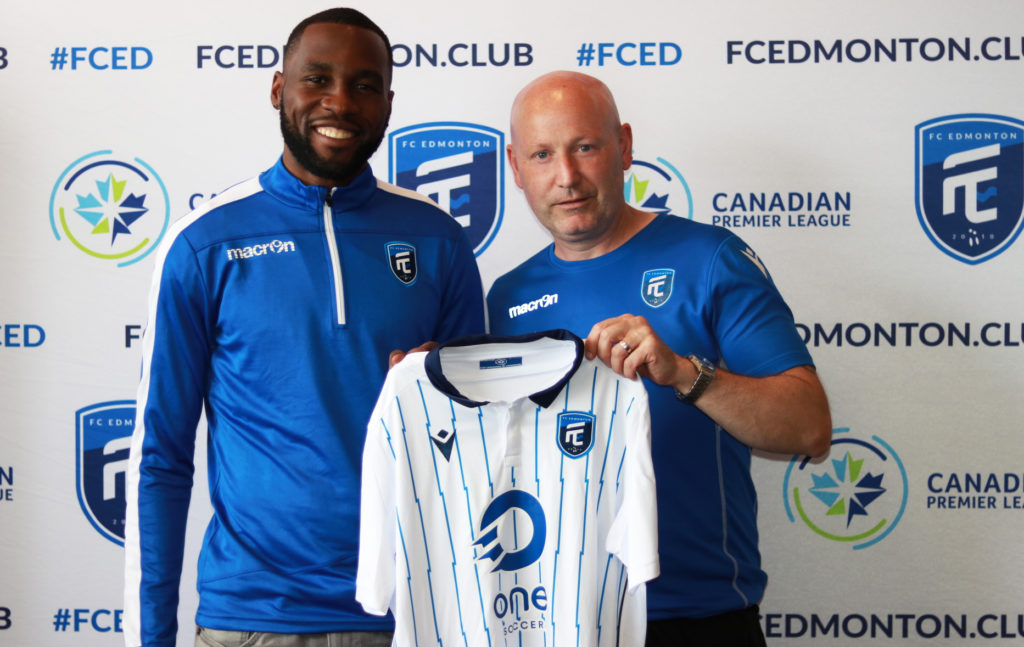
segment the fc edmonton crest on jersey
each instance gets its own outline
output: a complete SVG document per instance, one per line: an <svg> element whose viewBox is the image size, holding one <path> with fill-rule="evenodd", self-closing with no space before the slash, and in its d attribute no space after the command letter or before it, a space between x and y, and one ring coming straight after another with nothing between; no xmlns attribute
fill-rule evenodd
<svg viewBox="0 0 1024 647"><path fill-rule="evenodd" d="M558 444L563 453L570 458L578 458L586 454L591 448L593 441L593 429L596 418L593 414L579 411L567 411L558 414L557 421Z"/></svg>
<svg viewBox="0 0 1024 647"><path fill-rule="evenodd" d="M542 554L546 538L546 521L542 505L535 497L525 491L514 489L505 492L492 500L484 512L479 527L482 536L472 544L483 549L490 548L476 558L478 560L488 559L496 563L490 572L501 571L516 571L532 564L538 560ZM508 553L502 543L502 539L510 545L524 547ZM512 523L498 524L507 513L513 514ZM529 518L529 525L515 518L523 513ZM528 541L518 534L528 530L532 533ZM506 530L510 530L509 536L503 536Z"/></svg>
<svg viewBox="0 0 1024 647"><path fill-rule="evenodd" d="M916 126L916 204L919 221L932 242L946 254L964 263L976 264L989 260L1006 250L1020 234L1024 216L1024 121L996 115L982 114L963 114L932 119Z"/></svg>
<svg viewBox="0 0 1024 647"><path fill-rule="evenodd" d="M645 303L654 308L662 306L671 297L675 271L672 269L652 269L644 272L642 280L641 291L641 295Z"/></svg>
<svg viewBox="0 0 1024 647"><path fill-rule="evenodd" d="M125 475L127 469L129 449L136 411L136 401L112 401L84 407L76 412L76 461L77 493L83 512L99 533L116 544L123 545L126 502Z"/></svg>
<svg viewBox="0 0 1024 647"><path fill-rule="evenodd" d="M416 250L414 246L406 243L398 242L393 242L386 245L390 267L395 276L403 283L407 285L411 285L415 282L417 274L417 267Z"/></svg>
<svg viewBox="0 0 1024 647"><path fill-rule="evenodd" d="M461 224L477 256L483 252L493 239L500 227L504 205L504 136L502 132L485 126L458 122L436 122L413 125L396 130L388 136L390 153L389 182L430 197Z"/></svg>
<svg viewBox="0 0 1024 647"><path fill-rule="evenodd" d="M431 439L446 461L450 461L450 458L454 444L455 436L455 431L448 431L444 429L440 429L435 434L431 435Z"/></svg>

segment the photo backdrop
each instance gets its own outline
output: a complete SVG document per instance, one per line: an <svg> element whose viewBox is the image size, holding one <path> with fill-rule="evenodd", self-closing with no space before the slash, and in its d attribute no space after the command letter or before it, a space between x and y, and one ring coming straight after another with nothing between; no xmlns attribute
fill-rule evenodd
<svg viewBox="0 0 1024 647"><path fill-rule="evenodd" d="M771 581L761 607L764 630L773 645L1024 645L1024 398L1024 288L1024 244L1018 240L1024 211L1024 5L1012 1L658 2L522 2L500 5L463 0L370 2L354 2L384 28L393 41L395 101L388 135L371 163L379 177L431 195L465 225L476 250L485 285L550 242L529 211L504 159L510 103L520 87L542 73L565 68L593 74L608 83L635 135L634 165L626 174L631 205L732 228L757 251L791 306L830 396L835 432L827 459L758 454L755 461L762 554ZM304 0L263 7L239 0L163 3L51 1L0 6L0 194L5 197L0 299L0 646L120 646L124 464L132 425L154 248L172 222L225 188L272 165L282 146L268 91L291 26L329 4ZM181 596L179 647L192 645L196 553L209 512L201 442Z"/></svg>

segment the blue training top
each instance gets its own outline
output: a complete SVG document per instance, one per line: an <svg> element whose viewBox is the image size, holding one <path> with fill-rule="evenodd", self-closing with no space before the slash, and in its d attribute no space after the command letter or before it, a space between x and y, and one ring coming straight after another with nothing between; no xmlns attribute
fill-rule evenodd
<svg viewBox="0 0 1024 647"><path fill-rule="evenodd" d="M143 370L127 483L125 632L129 644L175 645L177 597L192 476L196 426L204 405L209 429L208 476L213 515L206 532L199 561L197 623L211 628L286 633L391 629L393 620L366 615L354 599L358 536L360 468L367 421L385 377L388 351L483 331L483 291L473 253L460 226L434 204L412 192L377 181L368 167L346 187L306 186L289 173L280 160L271 169L228 190L174 224L157 254L143 354Z"/></svg>
<svg viewBox="0 0 1024 647"><path fill-rule="evenodd" d="M799 365L812 365L811 357L795 329L793 317L757 255L729 230L661 214L624 245L598 258L573 262L560 260L551 245L496 281L488 295L490 332L507 335L563 327L584 338L596 322L626 313L644 316L664 342L679 355L695 354L746 376L769 376ZM756 521L756 494L750 474L751 449L722 430L696 407L679 402L671 389L645 381L650 397L653 453L657 491L661 576L648 584L648 618L704 617L750 606L762 598L767 577L760 567Z"/></svg>

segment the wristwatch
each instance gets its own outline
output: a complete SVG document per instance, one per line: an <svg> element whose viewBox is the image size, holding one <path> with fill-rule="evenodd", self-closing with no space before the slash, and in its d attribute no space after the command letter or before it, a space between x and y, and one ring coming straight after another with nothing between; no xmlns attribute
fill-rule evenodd
<svg viewBox="0 0 1024 647"><path fill-rule="evenodd" d="M691 354L686 358L694 365L698 372L697 377L686 393L674 389L676 397L681 401L693 405L714 379L716 372L716 367L707 360Z"/></svg>

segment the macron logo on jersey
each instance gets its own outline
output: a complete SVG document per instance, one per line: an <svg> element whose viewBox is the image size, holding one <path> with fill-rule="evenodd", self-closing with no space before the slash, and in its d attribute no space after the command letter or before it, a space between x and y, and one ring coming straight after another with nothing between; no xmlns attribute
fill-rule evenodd
<svg viewBox="0 0 1024 647"><path fill-rule="evenodd" d="M450 458L455 438L455 433L442 429L437 432L436 436L431 436L431 439L435 445L445 458L445 460L450 462Z"/></svg>
<svg viewBox="0 0 1024 647"><path fill-rule="evenodd" d="M545 308L558 303L558 293L555 294L548 294L535 300L518 305L509 307L508 312L510 320L516 317L536 310L539 308Z"/></svg>
<svg viewBox="0 0 1024 647"><path fill-rule="evenodd" d="M278 254L292 252L296 250L295 243L292 241L275 240L269 243L258 244L245 247L228 249L226 252L228 261L244 259L271 254Z"/></svg>

